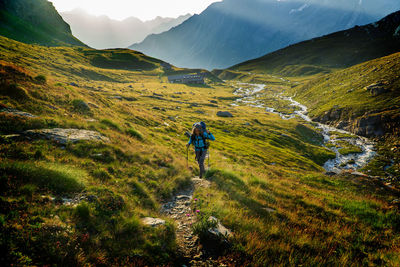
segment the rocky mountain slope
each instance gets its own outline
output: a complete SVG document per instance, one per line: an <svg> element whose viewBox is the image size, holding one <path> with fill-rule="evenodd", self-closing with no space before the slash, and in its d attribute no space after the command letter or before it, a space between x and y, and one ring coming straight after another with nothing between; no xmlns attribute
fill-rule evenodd
<svg viewBox="0 0 400 267"><path fill-rule="evenodd" d="M142 43L132 45L131 48L170 62L178 66L189 67L199 66L207 69L220 68L225 68L243 61L261 56L294 43L340 30L350 28L356 25L363 25L377 20L394 11L400 9L400 3L392 0L385 0L377 6L369 2L356 0L346 1L327 1L323 2L311 1L298 1L252 0L248 1L234 0L226 0L213 4L199 15L194 16L179 26L161 34L148 36ZM387 7L392 8L389 12Z"/></svg>
<svg viewBox="0 0 400 267"><path fill-rule="evenodd" d="M97 49L114 48L122 48L127 47L133 43L140 42L148 35L160 33L168 30L180 24L186 20L191 16L190 14L184 15L177 18L168 18L158 17L152 20L146 21L142 21L133 17L120 21L111 19L106 16L94 16L82 10L77 9L67 12L62 12L61 15L66 22L71 26L72 31L75 36L90 46Z"/></svg>
<svg viewBox="0 0 400 267"><path fill-rule="evenodd" d="M308 83L293 88L293 92L299 100L311 107L310 112L313 117L318 121L333 124L339 127L350 131L356 134L369 137L381 136L385 134L399 135L400 123L400 52L389 56L380 58L317 78Z"/></svg>
<svg viewBox="0 0 400 267"><path fill-rule="evenodd" d="M52 4L46 0L2 0L0 3L0 35L8 37L22 42L53 46L63 46L68 45L81 46L85 46L84 44L72 35L69 25L66 23L58 13Z"/></svg>
<svg viewBox="0 0 400 267"><path fill-rule="evenodd" d="M310 75L322 72L329 72L333 69L339 69L349 67L370 60L388 55L400 51L400 10L387 16L381 20L374 23L363 26L357 26L351 29L334 33L329 35L317 38L296 44L266 55L262 57L239 64L230 68L229 70L238 71L260 73L274 73L283 76L289 76Z"/></svg>

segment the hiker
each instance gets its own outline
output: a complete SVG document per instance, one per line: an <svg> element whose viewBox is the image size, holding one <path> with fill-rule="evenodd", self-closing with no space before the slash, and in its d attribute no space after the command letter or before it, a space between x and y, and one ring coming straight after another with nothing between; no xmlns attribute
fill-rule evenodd
<svg viewBox="0 0 400 267"><path fill-rule="evenodd" d="M205 172L205 169L204 164L209 146L209 142L207 142L207 139L213 141L215 140L215 138L211 132L206 129L206 126L204 122L200 122L202 123L196 123L193 128L192 134L187 145L187 149L192 144L193 144L195 149L196 161L198 162L200 170L200 178L202 178Z"/></svg>

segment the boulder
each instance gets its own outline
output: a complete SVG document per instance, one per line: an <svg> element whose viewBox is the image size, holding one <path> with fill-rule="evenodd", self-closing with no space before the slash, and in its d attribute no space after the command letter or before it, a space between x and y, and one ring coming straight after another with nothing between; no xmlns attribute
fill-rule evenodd
<svg viewBox="0 0 400 267"><path fill-rule="evenodd" d="M194 113L201 114L205 114L205 112L200 110L197 110L193 112L196 112Z"/></svg>
<svg viewBox="0 0 400 267"><path fill-rule="evenodd" d="M369 91L372 96L377 96L387 92L389 90L386 88L386 84L384 82L380 82L378 83L372 84L366 87L365 88L366 91Z"/></svg>
<svg viewBox="0 0 400 267"><path fill-rule="evenodd" d="M70 86L78 87L78 84L74 82L69 83Z"/></svg>
<svg viewBox="0 0 400 267"><path fill-rule="evenodd" d="M222 117L233 117L233 116L230 112L226 111L218 111L217 114L217 116Z"/></svg>
<svg viewBox="0 0 400 267"><path fill-rule="evenodd" d="M32 114L27 112L23 112L15 109L9 108L0 108L0 113L3 112L3 113L7 113L12 115L26 117L31 118L35 118L38 117Z"/></svg>
<svg viewBox="0 0 400 267"><path fill-rule="evenodd" d="M146 217L141 220L144 225L152 227L157 227L163 225L165 225L165 220L158 218Z"/></svg>
<svg viewBox="0 0 400 267"><path fill-rule="evenodd" d="M216 218L212 216L210 216L208 220L211 222L213 222L217 225L215 227L208 229L209 234L216 238L227 238L232 236L232 232L220 223L220 221Z"/></svg>
<svg viewBox="0 0 400 267"><path fill-rule="evenodd" d="M191 133L187 131L186 130L185 135L186 137L190 138L191 137Z"/></svg>
<svg viewBox="0 0 400 267"><path fill-rule="evenodd" d="M176 122L176 118L172 116L168 116L168 119L174 122Z"/></svg>
<svg viewBox="0 0 400 267"><path fill-rule="evenodd" d="M23 133L25 137L36 139L45 139L54 141L61 144L67 144L68 142L75 143L79 141L92 141L109 142L109 139L98 132L94 131L78 129L69 129L56 128L52 129L48 129L28 130Z"/></svg>
<svg viewBox="0 0 400 267"><path fill-rule="evenodd" d="M373 116L365 116L360 118L356 120L352 127L351 131L356 134L362 136L369 137L382 136L385 132L383 128L383 124L382 119L380 115L375 115Z"/></svg>

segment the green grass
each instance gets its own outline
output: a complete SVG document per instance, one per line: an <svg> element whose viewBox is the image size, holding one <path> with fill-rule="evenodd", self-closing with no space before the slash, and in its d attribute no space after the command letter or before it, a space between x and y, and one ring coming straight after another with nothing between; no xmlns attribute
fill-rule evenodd
<svg viewBox="0 0 400 267"><path fill-rule="evenodd" d="M126 133L132 137L137 138L139 140L144 140L144 138L143 136L140 132L133 128L129 128L131 129L127 129L126 132Z"/></svg>
<svg viewBox="0 0 400 267"><path fill-rule="evenodd" d="M99 122L102 124L112 129L114 129L118 131L122 130L121 129L121 127L119 125L108 119L103 119Z"/></svg>
<svg viewBox="0 0 400 267"><path fill-rule="evenodd" d="M236 265L244 266L250 263L256 266L291 265L316 266L320 265L345 266L356 263L365 264L398 265L399 235L396 210L390 203L397 197L392 192L383 189L368 180L360 180L351 176L325 176L322 164L334 154L323 146L321 135L314 125L297 119L285 120L260 108L229 105L236 100L233 84L209 81L208 87L200 88L167 83L164 71L160 68L137 70L124 69L121 62L132 57L140 57L158 66L157 61L135 52L117 50L101 51L63 47L51 48L23 44L0 37L0 76L2 80L13 81L24 89L29 97L26 101L21 101L6 93L0 95L0 104L38 115L35 120L0 114L0 132L9 134L27 129L56 127L85 129L99 131L110 139L109 143L79 142L62 146L47 140L0 139L0 161L5 171L19 174L18 179L5 178L6 189L0 196L0 249L6 252L5 265L112 265L163 266L176 264L177 250L175 237L176 225L174 220L159 213L162 204L190 184L190 180L198 171L192 150L186 163L186 145L188 140L184 133L190 130L193 122L205 120L217 140L211 144L210 155L211 170L206 174L212 185L208 188L198 188L193 195L198 201L192 203L192 208L199 209L205 216L200 222L199 233L207 229L206 214L215 216L234 233L227 256L236 260ZM247 82L267 82L268 86L260 100L270 104L272 95L292 88L278 77L259 74L250 77L241 73L240 79ZM167 225L154 228L142 226L140 218L149 216L164 218ZM90 104L90 113L77 112L72 105L74 99ZM94 66L92 58L100 54L110 65ZM236 116L228 119L216 116L218 110L228 110ZM39 75L45 75L47 82L42 84L33 79ZM62 205L64 195L72 199L71 205ZM63 179L79 186L74 192ZM280 101L276 107L284 109L287 103ZM154 93L163 95L160 99L152 97ZM383 166L377 164L372 174ZM392 147L385 148L388 156Z"/></svg>
<svg viewBox="0 0 400 267"><path fill-rule="evenodd" d="M43 163L35 164L24 162L3 162L0 164L1 176L3 183L8 183L10 187L14 184L32 184L38 187L43 191L49 190L56 194L69 194L78 192L83 190L84 186L83 183L86 175L85 172L81 171L67 165L51 164L45 164Z"/></svg>

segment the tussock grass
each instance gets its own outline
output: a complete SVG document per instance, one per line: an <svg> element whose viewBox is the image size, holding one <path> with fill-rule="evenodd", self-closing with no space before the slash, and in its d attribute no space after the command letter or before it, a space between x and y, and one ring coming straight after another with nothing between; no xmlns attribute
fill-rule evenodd
<svg viewBox="0 0 400 267"><path fill-rule="evenodd" d="M140 132L133 128L129 128L131 129L127 129L126 132L126 133L132 137L133 137L139 140L144 140L144 138L142 134Z"/></svg>

